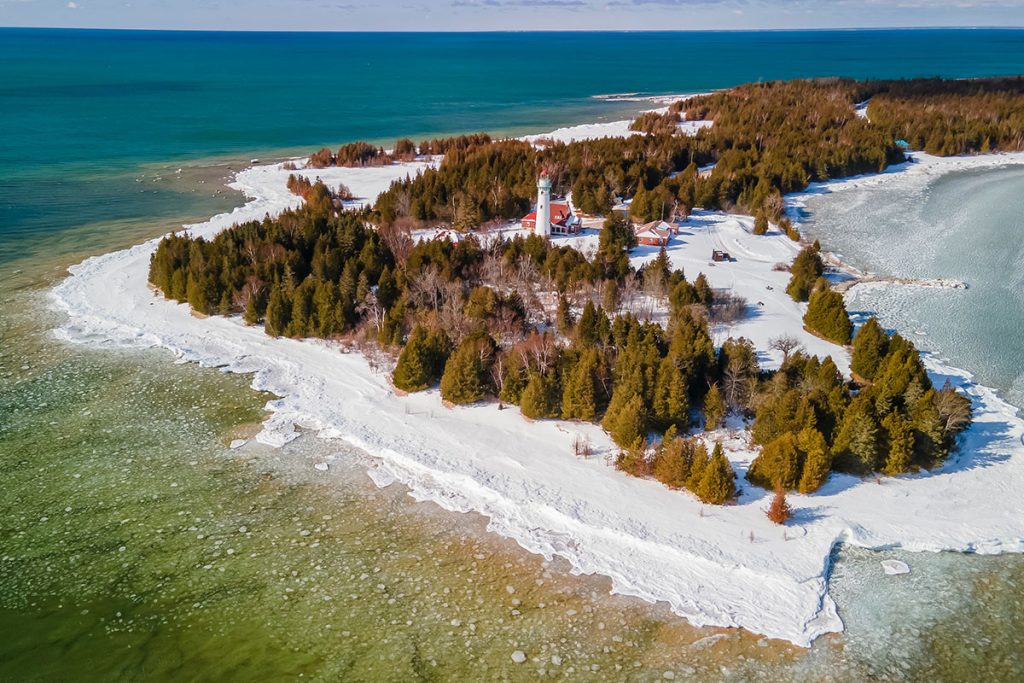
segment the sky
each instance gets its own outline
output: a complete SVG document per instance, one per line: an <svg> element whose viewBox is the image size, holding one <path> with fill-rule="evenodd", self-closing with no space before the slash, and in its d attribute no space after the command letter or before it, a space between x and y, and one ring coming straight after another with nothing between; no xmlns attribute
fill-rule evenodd
<svg viewBox="0 0 1024 683"><path fill-rule="evenodd" d="M482 0L0 0L0 26L25 26L105 28L368 31L517 30L675 30L959 26L1024 26L1024 0Z"/></svg>

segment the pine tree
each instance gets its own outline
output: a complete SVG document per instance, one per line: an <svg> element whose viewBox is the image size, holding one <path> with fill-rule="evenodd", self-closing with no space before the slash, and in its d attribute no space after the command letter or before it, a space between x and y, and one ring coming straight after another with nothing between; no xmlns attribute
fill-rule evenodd
<svg viewBox="0 0 1024 683"><path fill-rule="evenodd" d="M384 309L389 309L393 306L399 295L399 288L394 275L388 266L384 266L379 277L377 287L377 295L378 301Z"/></svg>
<svg viewBox="0 0 1024 683"><path fill-rule="evenodd" d="M585 305L576 326L576 335L578 344L583 347L605 344L609 322L602 308L594 306L593 302L589 301Z"/></svg>
<svg viewBox="0 0 1024 683"><path fill-rule="evenodd" d="M852 326L841 295L829 289L818 289L811 294L807 311L803 319L808 328L827 339L839 344L849 344Z"/></svg>
<svg viewBox="0 0 1024 683"><path fill-rule="evenodd" d="M790 268L791 278L787 286L786 291L794 301L807 301L815 282L824 272L824 265L817 250L812 247L806 247L798 254Z"/></svg>
<svg viewBox="0 0 1024 683"><path fill-rule="evenodd" d="M712 306L714 298L714 293L706 277L703 273L699 273L693 284L698 302L708 308Z"/></svg>
<svg viewBox="0 0 1024 683"><path fill-rule="evenodd" d="M914 442L914 436L910 423L898 413L894 412L885 417L882 421L881 426L885 430L888 449L882 469L883 473L890 475L905 473L913 470Z"/></svg>
<svg viewBox="0 0 1024 683"><path fill-rule="evenodd" d="M766 513L768 518L774 523L780 525L785 525L792 515L792 510L787 501L786 502L785 490L781 488L777 488L770 506Z"/></svg>
<svg viewBox="0 0 1024 683"><path fill-rule="evenodd" d="M643 400L640 395L634 393L626 397L616 392L613 397L603 420L602 425L612 438L615 443L624 448L628 448L639 438L645 438L647 427Z"/></svg>
<svg viewBox="0 0 1024 683"><path fill-rule="evenodd" d="M183 302L187 301L187 287L186 276L184 270L179 268L174 271L170 281L169 293L168 297L179 302Z"/></svg>
<svg viewBox="0 0 1024 683"><path fill-rule="evenodd" d="M705 427L705 431L711 431L718 428L725 416L726 407L718 388L717 384L713 384L707 394L704 401Z"/></svg>
<svg viewBox="0 0 1024 683"><path fill-rule="evenodd" d="M659 366L654 392L653 411L653 420L663 428L674 426L684 430L689 423L688 414L689 409L687 380L677 366L668 358L664 358Z"/></svg>
<svg viewBox="0 0 1024 683"><path fill-rule="evenodd" d="M489 339L469 337L452 354L447 361L440 382L440 391L443 399L456 404L467 404L474 403L484 398L488 392L487 373L489 366L487 359L491 357L493 342Z"/></svg>
<svg viewBox="0 0 1024 683"><path fill-rule="evenodd" d="M687 476L686 488L696 495L710 459L705 445L701 440L697 440L693 447L690 462L690 470L688 478Z"/></svg>
<svg viewBox="0 0 1024 683"><path fill-rule="evenodd" d="M247 325L256 325L262 320L262 313L260 309L260 296L251 293L246 302L245 310L243 315L243 319Z"/></svg>
<svg viewBox="0 0 1024 683"><path fill-rule="evenodd" d="M911 420L914 433L914 448L915 460L923 466L930 467L945 458L947 454L943 444L942 431L942 420L935 403L936 393L934 389L930 389L921 396L914 405L911 412Z"/></svg>
<svg viewBox="0 0 1024 683"><path fill-rule="evenodd" d="M642 437L638 437L633 443L619 452L615 462L617 469L626 473L632 476L642 477L648 475L649 464L647 456L646 442Z"/></svg>
<svg viewBox="0 0 1024 683"><path fill-rule="evenodd" d="M671 275L671 263L668 257L665 247L661 247L656 258L645 266L643 272L644 282L645 286L653 287L659 291L663 291Z"/></svg>
<svg viewBox="0 0 1024 683"><path fill-rule="evenodd" d="M192 310L196 312L204 315L209 313L209 304L205 294L201 276L190 274L187 276L186 297L187 301Z"/></svg>
<svg viewBox="0 0 1024 683"><path fill-rule="evenodd" d="M768 218L762 213L758 213L755 219L753 230L753 235L764 235L768 232L769 226Z"/></svg>
<svg viewBox="0 0 1024 683"><path fill-rule="evenodd" d="M679 436L675 426L671 426L665 433L663 438L656 449L652 465L652 474L658 481L672 488L682 488L686 485L690 472L690 463L687 450L691 448L690 444Z"/></svg>
<svg viewBox="0 0 1024 683"><path fill-rule="evenodd" d="M499 393L499 400L513 404L519 404L528 379L518 354L510 353L505 356L505 365L501 389Z"/></svg>
<svg viewBox="0 0 1024 683"><path fill-rule="evenodd" d="M880 325L875 317L871 317L858 329L853 341L853 348L851 370L860 377L869 381L873 379L883 359L888 351L889 337Z"/></svg>
<svg viewBox="0 0 1024 683"><path fill-rule="evenodd" d="M881 456L879 426L870 397L863 392L852 400L845 413L833 446L834 462L837 469L860 474L867 474L877 469Z"/></svg>
<svg viewBox="0 0 1024 683"><path fill-rule="evenodd" d="M278 283L273 286L267 306L265 318L265 328L268 335L279 336L284 334L291 320L291 295L282 284Z"/></svg>
<svg viewBox="0 0 1024 683"><path fill-rule="evenodd" d="M222 294L217 309L218 314L225 316L232 314L232 299L230 291L225 290Z"/></svg>
<svg viewBox="0 0 1024 683"><path fill-rule="evenodd" d="M812 493L818 489L826 482L831 470L831 457L825 437L816 429L808 427L799 432L797 436L797 446L803 454L803 469L797 489L800 493Z"/></svg>
<svg viewBox="0 0 1024 683"><path fill-rule="evenodd" d="M312 304L312 291L315 286L315 281L307 279L299 286L292 290L292 315L285 332L288 337L305 337L311 333Z"/></svg>
<svg viewBox="0 0 1024 683"><path fill-rule="evenodd" d="M792 432L785 432L771 441L762 448L761 452L753 461L748 469L747 478L750 482L769 490L779 487L788 490L796 489L801 477L801 471L800 452L797 446L797 440Z"/></svg>
<svg viewBox="0 0 1024 683"><path fill-rule="evenodd" d="M313 306L315 313L316 326L314 332L318 337L327 337L342 331L342 323L340 315L340 305L338 289L336 284L332 282L319 282L313 296Z"/></svg>
<svg viewBox="0 0 1024 683"><path fill-rule="evenodd" d="M400 355L393 374L393 382L398 389L411 392L420 391L427 388L437 379L436 375L437 359L435 353L436 343L432 342L431 336L423 326L417 325L413 330L407 342Z"/></svg>
<svg viewBox="0 0 1024 683"><path fill-rule="evenodd" d="M598 359L597 350L589 349L580 355L579 360L564 381L562 404L562 419L577 419L587 421L593 421L597 414L597 397L596 376L598 365Z"/></svg>
<svg viewBox="0 0 1024 683"><path fill-rule="evenodd" d="M559 296L558 301L556 315L556 325L559 333L566 337L570 332L573 325L573 321L571 312L568 301L565 296Z"/></svg>
<svg viewBox="0 0 1024 683"><path fill-rule="evenodd" d="M617 282L613 279L606 279L602 288L602 298L603 306L610 314L614 315L619 306L619 288Z"/></svg>
<svg viewBox="0 0 1024 683"><path fill-rule="evenodd" d="M722 504L735 497L735 474L729 462L725 456L720 443L716 443L712 456L702 474L700 483L696 492L698 496L703 502L711 504Z"/></svg>
<svg viewBox="0 0 1024 683"><path fill-rule="evenodd" d="M536 372L531 372L528 382L522 392L520 400L520 408L523 415L528 418L533 419L556 417L558 413L557 409L552 406L553 402L551 397L553 380L547 376Z"/></svg>

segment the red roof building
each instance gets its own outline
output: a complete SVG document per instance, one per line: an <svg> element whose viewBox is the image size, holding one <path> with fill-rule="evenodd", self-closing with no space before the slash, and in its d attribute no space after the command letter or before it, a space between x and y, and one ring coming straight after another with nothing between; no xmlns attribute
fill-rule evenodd
<svg viewBox="0 0 1024 683"><path fill-rule="evenodd" d="M569 234L578 232L578 226L567 203L552 202L550 205L551 217L551 234ZM533 211L522 218L522 227L532 231L536 229L536 211Z"/></svg>
<svg viewBox="0 0 1024 683"><path fill-rule="evenodd" d="M663 247L668 245L670 237L673 232L672 226L664 221L654 221L646 224L635 226L634 228L638 244L642 245Z"/></svg>

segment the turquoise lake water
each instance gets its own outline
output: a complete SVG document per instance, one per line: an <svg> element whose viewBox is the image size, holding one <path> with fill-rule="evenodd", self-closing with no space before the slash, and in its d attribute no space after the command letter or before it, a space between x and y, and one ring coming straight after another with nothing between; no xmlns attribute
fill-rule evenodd
<svg viewBox="0 0 1024 683"><path fill-rule="evenodd" d="M164 180L181 164L218 157L241 163L253 157L362 139L374 141L468 131L535 132L561 125L621 117L645 104L593 98L614 93L687 93L725 87L752 80L813 76L890 77L933 76L961 77L1017 73L1024 69L1024 30L971 30L637 33L310 34L90 31L0 29L0 264L36 247L39 238L86 224L202 215L224 207L225 198L175 189Z"/></svg>

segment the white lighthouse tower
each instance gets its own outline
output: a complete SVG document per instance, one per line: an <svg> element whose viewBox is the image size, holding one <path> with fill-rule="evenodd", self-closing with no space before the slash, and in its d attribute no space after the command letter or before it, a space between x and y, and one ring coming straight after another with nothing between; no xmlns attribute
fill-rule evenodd
<svg viewBox="0 0 1024 683"><path fill-rule="evenodd" d="M535 233L546 237L550 237L551 231L551 207L550 203L551 183L546 171L542 171L537 184L538 192L536 214L536 226Z"/></svg>

